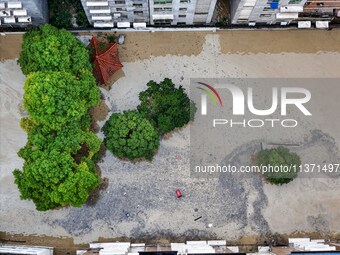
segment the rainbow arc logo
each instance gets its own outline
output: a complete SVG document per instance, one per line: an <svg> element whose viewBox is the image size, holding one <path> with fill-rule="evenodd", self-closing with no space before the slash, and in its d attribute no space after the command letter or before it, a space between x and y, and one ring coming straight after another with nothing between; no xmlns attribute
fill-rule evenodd
<svg viewBox="0 0 340 255"><path fill-rule="evenodd" d="M217 105L217 101L219 102L220 106L224 106L223 105L221 98L219 94L214 87L208 84L201 82L196 82L199 84L203 86L204 87L197 87L197 89L198 89L205 92L207 94L202 94L201 97L201 113L202 115L206 115L207 113L207 95L210 97L214 104L215 105Z"/></svg>

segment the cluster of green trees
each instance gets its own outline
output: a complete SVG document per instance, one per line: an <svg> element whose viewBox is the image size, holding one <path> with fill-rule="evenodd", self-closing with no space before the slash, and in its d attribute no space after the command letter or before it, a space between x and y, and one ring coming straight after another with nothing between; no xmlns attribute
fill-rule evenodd
<svg viewBox="0 0 340 255"><path fill-rule="evenodd" d="M301 163L300 157L295 153L290 152L288 149L282 146L278 146L280 147L270 149L266 149L261 151L257 154L257 165L278 167L285 166L287 167L288 171L268 171L263 173L264 176L269 183L280 185L288 183L295 179L297 176L297 172L296 170Z"/></svg>
<svg viewBox="0 0 340 255"><path fill-rule="evenodd" d="M60 30L50 25L46 25L25 34L21 54L18 62L23 72L27 77L24 87L24 106L30 116L21 120L21 126L28 134L28 142L17 154L25 160L22 171L14 170L15 181L20 191L22 199L32 200L38 210L46 210L68 205L79 207L87 201L90 191L97 187L99 183L99 177L96 171L94 157L100 148L101 142L97 136L90 131L90 117L88 112L90 108L98 104L100 100L100 93L92 74L88 51L73 35L65 30Z"/></svg>
<svg viewBox="0 0 340 255"><path fill-rule="evenodd" d="M50 24L58 28L68 28L72 27L72 14L74 13L76 18L76 22L78 26L82 27L86 27L90 25L89 24L84 10L81 3L81 0L48 0L48 4L50 15Z"/></svg>
<svg viewBox="0 0 340 255"><path fill-rule="evenodd" d="M196 109L194 103L189 99L182 86L176 88L174 83L170 79L166 78L159 83L152 81L148 82L147 89L139 94L140 104L136 110L113 114L103 127L103 131L105 135L104 143L109 150L115 155L120 158L125 158L131 160L143 158L151 160L159 146L159 137L172 131L176 128L182 127L189 122L192 118Z"/></svg>

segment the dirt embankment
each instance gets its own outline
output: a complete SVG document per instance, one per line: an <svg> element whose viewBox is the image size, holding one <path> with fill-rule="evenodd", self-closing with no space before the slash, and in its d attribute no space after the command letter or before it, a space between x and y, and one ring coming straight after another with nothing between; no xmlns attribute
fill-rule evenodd
<svg viewBox="0 0 340 255"><path fill-rule="evenodd" d="M0 61L2 61L8 59L13 59L18 58L21 50L21 46L23 38L23 35L11 35L1 36L0 34Z"/></svg>

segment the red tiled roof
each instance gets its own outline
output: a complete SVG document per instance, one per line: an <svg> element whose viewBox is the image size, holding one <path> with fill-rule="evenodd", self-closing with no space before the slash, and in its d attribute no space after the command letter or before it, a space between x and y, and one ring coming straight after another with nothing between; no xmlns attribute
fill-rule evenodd
<svg viewBox="0 0 340 255"><path fill-rule="evenodd" d="M118 47L117 43L112 43L112 44L100 42L93 36L88 47L91 52L91 60L94 65L93 69L93 73L99 83L103 84L107 84L114 73L121 69L123 66L120 61L118 55Z"/></svg>

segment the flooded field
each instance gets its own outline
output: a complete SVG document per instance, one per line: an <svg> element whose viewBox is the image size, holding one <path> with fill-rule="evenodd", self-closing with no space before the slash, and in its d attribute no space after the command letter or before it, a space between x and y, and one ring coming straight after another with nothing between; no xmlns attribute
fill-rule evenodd
<svg viewBox="0 0 340 255"><path fill-rule="evenodd" d="M320 178L299 178L286 185L279 187L264 183L259 175L249 179L194 179L189 176L189 126L179 130L167 139L163 139L158 153L152 162L131 163L117 159L108 151L100 164L102 175L110 181L107 189L102 191L96 205L86 205L81 208L66 208L45 212L36 211L33 202L20 200L19 193L13 181L12 171L16 168L21 168L23 161L15 154L26 142L26 134L19 127L20 118L25 115L22 106L23 85L25 78L16 62L20 48L21 36L0 36L0 131L0 223L1 239L18 240L32 236L65 237L66 247L98 240L117 238L174 240L179 237L190 239L209 238L213 239L220 238L235 242L245 236L261 236L286 235L296 232L318 232L321 236L336 237L340 228L340 179ZM159 81L167 77L189 89L190 78L246 78L340 78L340 30L327 31L237 31L211 32L127 33L127 42L118 49L124 66L121 75L109 90L101 89L104 100L110 113L129 109L138 106L138 93L143 90L149 80ZM321 152L323 147L333 146L335 157L339 157L340 135L337 125L340 108L331 113L323 113L329 124L327 130L317 131L317 125L302 130L300 134L291 134L287 139L314 141L311 155ZM231 152L249 152L252 145L246 137L230 136ZM184 195L180 201L176 198L174 192L179 187ZM334 92L330 103L337 99L340 88ZM102 115L97 124L100 128L105 122ZM99 113L106 112L102 104ZM321 85L318 93L324 93ZM195 221L198 216L202 220ZM102 133L97 134L102 138Z"/></svg>

